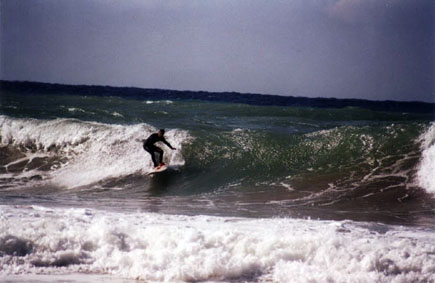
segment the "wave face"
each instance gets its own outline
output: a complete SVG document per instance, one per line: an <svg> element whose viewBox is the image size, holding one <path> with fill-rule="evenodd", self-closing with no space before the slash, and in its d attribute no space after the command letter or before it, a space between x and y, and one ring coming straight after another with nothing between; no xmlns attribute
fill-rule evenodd
<svg viewBox="0 0 435 283"><path fill-rule="evenodd" d="M311 217L325 219L349 219L425 225L431 223L435 205L433 199L435 188L432 176L435 169L434 125L429 114L416 114L372 111L359 108L326 109L302 107L258 106L229 103L215 103L192 100L134 100L115 97L32 95L6 94L2 98L0 122L0 200L6 203L39 201L76 205L92 204L98 199L98 206L123 209L134 209L146 207L153 211L172 213L195 214L199 211L204 214L261 217ZM153 176L147 175L151 168L150 156L142 149L142 141L158 129L167 127L166 139L179 150L172 151L163 145L166 160L171 166L167 172Z"/></svg>

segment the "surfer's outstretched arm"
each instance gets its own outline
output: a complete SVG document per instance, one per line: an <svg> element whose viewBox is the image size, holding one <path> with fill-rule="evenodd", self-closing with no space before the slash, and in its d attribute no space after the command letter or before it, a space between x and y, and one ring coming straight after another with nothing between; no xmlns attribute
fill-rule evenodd
<svg viewBox="0 0 435 283"><path fill-rule="evenodd" d="M173 150L177 149L173 147L168 143L170 142L165 141L167 140L163 138L161 141L165 144L170 148Z"/></svg>

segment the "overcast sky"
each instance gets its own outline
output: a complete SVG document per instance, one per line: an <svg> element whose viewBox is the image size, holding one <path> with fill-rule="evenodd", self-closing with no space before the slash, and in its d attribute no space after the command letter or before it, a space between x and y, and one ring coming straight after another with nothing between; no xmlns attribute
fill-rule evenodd
<svg viewBox="0 0 435 283"><path fill-rule="evenodd" d="M0 0L0 26L1 48L0 78L6 80L25 80L58 83L127 86L184 90L230 91L314 97L358 98L380 100L414 100L435 102L435 0L289 0L285 1L231 0L164 1L132 0L106 1L58 0L30 1Z"/></svg>

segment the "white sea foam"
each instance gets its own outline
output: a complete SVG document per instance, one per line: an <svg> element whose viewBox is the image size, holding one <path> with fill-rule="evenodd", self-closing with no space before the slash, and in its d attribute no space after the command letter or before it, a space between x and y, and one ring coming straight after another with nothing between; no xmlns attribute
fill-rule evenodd
<svg viewBox="0 0 435 283"><path fill-rule="evenodd" d="M125 116L120 113L115 111L101 110L97 110L100 112L116 117L122 118Z"/></svg>
<svg viewBox="0 0 435 283"><path fill-rule="evenodd" d="M91 111L85 110L81 108L73 107L69 107L62 105L58 106L63 109L66 109L70 112L75 113L84 113L91 114L93 115L97 113Z"/></svg>
<svg viewBox="0 0 435 283"><path fill-rule="evenodd" d="M170 100L148 100L144 102L147 104L171 104L174 102Z"/></svg>
<svg viewBox="0 0 435 283"><path fill-rule="evenodd" d="M18 119L0 116L0 132L2 145L12 144L29 148L28 154L60 155L68 160L63 166L49 173L53 182L69 188L90 184L108 178L123 176L139 172L148 172L152 167L152 163L148 153L143 150L141 140L145 139L156 129L147 124L125 125L114 125L92 122L85 122L73 119L38 120L34 119ZM188 132L180 130L173 129L167 131L165 135L167 140L179 150L175 151L165 150L165 160L176 167L185 164L181 152L182 145L188 138ZM37 152L31 154L31 149Z"/></svg>
<svg viewBox="0 0 435 283"><path fill-rule="evenodd" d="M35 206L31 207L0 206L0 277L15 274L35 274L90 273L113 274L119 277L142 279L148 281L251 281L274 282L435 282L434 231L407 228L365 223L280 219L253 219L200 216L182 216L145 213L119 213L82 209L49 209Z"/></svg>
<svg viewBox="0 0 435 283"><path fill-rule="evenodd" d="M72 107L68 108L68 111L73 112L84 112L82 113L86 112L86 111L80 108L77 108Z"/></svg>
<svg viewBox="0 0 435 283"><path fill-rule="evenodd" d="M422 156L417 175L418 182L420 186L424 188L430 193L435 194L435 123L434 122L429 128L421 137Z"/></svg>
<svg viewBox="0 0 435 283"><path fill-rule="evenodd" d="M123 115L117 112L112 112L112 115L118 117L125 117Z"/></svg>

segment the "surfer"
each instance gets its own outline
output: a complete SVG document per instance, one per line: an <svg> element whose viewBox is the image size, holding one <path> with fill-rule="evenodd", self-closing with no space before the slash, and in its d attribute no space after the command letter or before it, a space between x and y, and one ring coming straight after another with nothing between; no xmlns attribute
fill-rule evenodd
<svg viewBox="0 0 435 283"><path fill-rule="evenodd" d="M172 147L166 140L164 137L165 130L164 129L160 129L157 133L154 133L149 136L146 140L144 140L143 146L144 150L151 154L152 161L154 165L155 168L165 165L163 162L163 150L160 148L154 145L154 143L161 141L174 151L177 148ZM156 161L155 154L156 152L159 153L159 162Z"/></svg>

